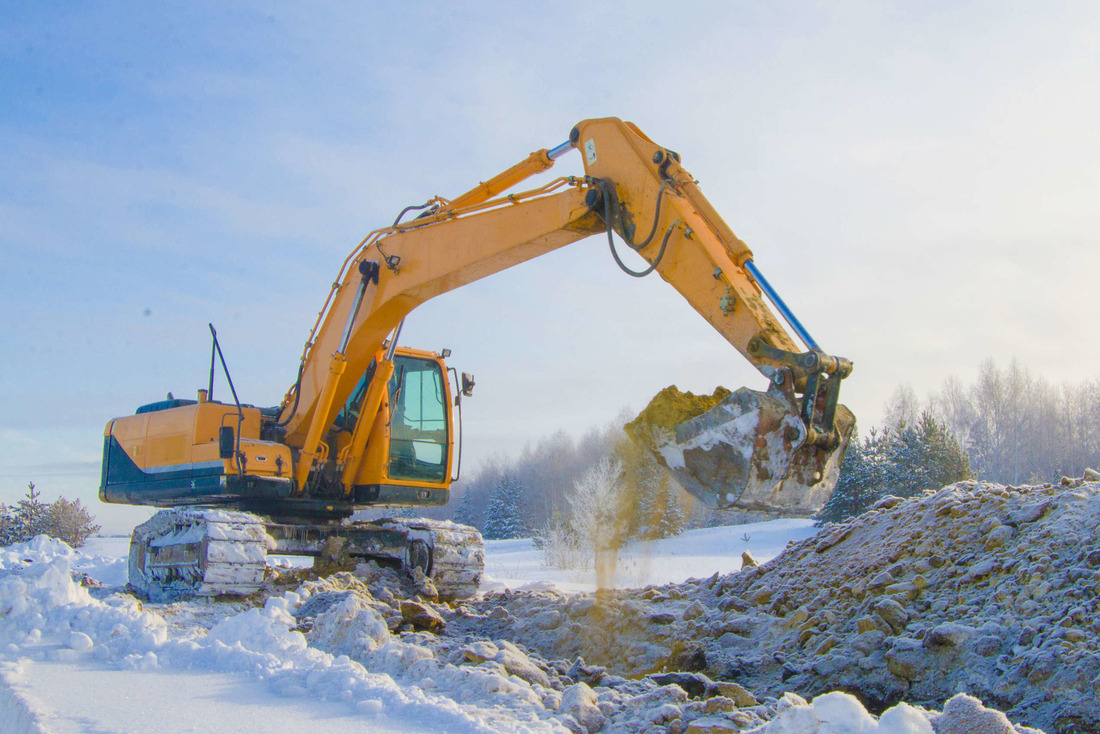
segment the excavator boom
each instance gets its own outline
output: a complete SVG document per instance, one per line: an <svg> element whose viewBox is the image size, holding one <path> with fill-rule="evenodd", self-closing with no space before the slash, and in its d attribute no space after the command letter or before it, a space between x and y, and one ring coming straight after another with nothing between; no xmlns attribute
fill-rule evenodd
<svg viewBox="0 0 1100 734"><path fill-rule="evenodd" d="M737 237L706 198L675 152L658 146L633 125L612 117L579 122L567 144L534 152L527 159L451 201L434 198L418 218L370 234L350 256L304 355L302 376L282 407L286 443L302 449L296 472L300 487L311 471L315 448L355 383L341 375L360 376L376 351L414 308L426 300L594 234L606 235L613 256L624 271L638 277L654 272L674 287L725 339L770 380L768 392L742 391L704 420L696 420L681 427L637 424L631 433L675 474L686 489L712 507L736 507L809 514L820 508L835 485L841 459L855 419L838 401L840 381L851 372L851 362L824 353L761 274L747 245ZM582 154L586 176L560 179L540 189L494 198L526 178L551 167L558 156L575 147ZM612 232L650 265L634 273L619 257ZM784 326L784 320L805 345L803 350ZM768 306L765 293L781 317Z"/></svg>

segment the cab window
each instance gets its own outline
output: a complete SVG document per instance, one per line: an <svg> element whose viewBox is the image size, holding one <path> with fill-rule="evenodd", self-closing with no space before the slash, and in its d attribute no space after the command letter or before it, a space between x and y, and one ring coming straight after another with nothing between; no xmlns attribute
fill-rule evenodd
<svg viewBox="0 0 1100 734"><path fill-rule="evenodd" d="M447 478L447 465L448 427L446 393L443 374L436 361L398 356L394 358L395 370L389 384L389 392L391 409L389 475L391 479L417 480L442 484Z"/></svg>

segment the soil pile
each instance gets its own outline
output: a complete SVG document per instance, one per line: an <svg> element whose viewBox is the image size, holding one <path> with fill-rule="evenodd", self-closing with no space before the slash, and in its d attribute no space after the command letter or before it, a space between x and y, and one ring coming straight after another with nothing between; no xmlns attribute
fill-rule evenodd
<svg viewBox="0 0 1100 734"><path fill-rule="evenodd" d="M872 710L880 711L901 701L939 708L961 691L1003 710L1015 721L1052 732L1100 732L1100 481L1068 480L1058 486L1008 487L980 482L963 482L905 500L888 496L860 517L827 528L764 565L727 576L659 588L569 597L548 592L492 595L462 608L453 618L456 631L511 640L552 659L583 659L616 675L636 677L675 670L738 683L761 700L779 700L786 691L809 697L835 690L852 692Z"/></svg>
<svg viewBox="0 0 1100 734"><path fill-rule="evenodd" d="M624 427L629 436L643 445L652 448L652 434L655 427L671 432L678 425L711 409L731 394L729 390L721 386L717 387L712 395L696 395L691 392L682 392L674 385L661 390L635 419Z"/></svg>

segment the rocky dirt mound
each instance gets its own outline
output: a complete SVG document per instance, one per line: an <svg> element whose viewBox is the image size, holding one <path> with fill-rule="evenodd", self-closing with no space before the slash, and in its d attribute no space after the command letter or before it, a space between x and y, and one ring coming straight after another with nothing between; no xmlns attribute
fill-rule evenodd
<svg viewBox="0 0 1100 734"><path fill-rule="evenodd" d="M898 700L938 702L963 689L1006 711L1015 719L1056 731L1100 732L1100 623L1097 594L1100 587L1100 483L1069 482L1068 486L1011 488L979 483L962 483L906 501L887 497L868 513L789 549L767 566L726 579L713 589L715 599L726 597L728 609L746 603L765 612L758 639L781 656L784 686L808 692L838 687L859 692L865 699L885 703ZM719 642L707 663L732 670L753 665L769 666L760 656L742 655Z"/></svg>
<svg viewBox="0 0 1100 734"><path fill-rule="evenodd" d="M1010 734L1032 730L1014 727L1001 713L984 708L979 700L961 695L951 699L940 714L900 703L875 718L851 695L833 691L809 702L793 693L759 699L735 682L717 682L700 673L674 672L631 679L614 674L606 668L587 665L584 660L546 657L505 637L486 637L499 622L507 626L508 613L500 605L483 617L466 606L455 608L423 598L403 598L409 586L390 570L364 564L354 573L342 572L301 584L296 591L282 596L310 646L362 665L368 672L388 674L403 684L445 694L457 703L495 704L488 724L501 731L551 730L578 734L621 733L723 734L730 732L752 732L756 734L809 734L851 732L894 734L957 734L985 731Z"/></svg>
<svg viewBox="0 0 1100 734"><path fill-rule="evenodd" d="M699 582L635 591L571 597L550 593L500 593L460 608L449 617L451 633L506 639L553 659L585 659L623 677L637 677L664 671L695 671L714 680L736 681L758 698L776 701L788 690L808 697L834 690L849 691L877 712L902 700L939 708L959 692L967 692L1007 712L1012 719L1053 732L1100 732L1100 601L1100 481L1067 480L1060 486L1014 487L967 481L906 500L886 497L865 514L792 546L765 566Z"/></svg>

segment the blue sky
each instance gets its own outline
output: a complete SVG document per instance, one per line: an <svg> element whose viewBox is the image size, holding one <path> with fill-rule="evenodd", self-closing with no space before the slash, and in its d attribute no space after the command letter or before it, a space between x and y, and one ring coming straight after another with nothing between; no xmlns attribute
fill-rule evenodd
<svg viewBox="0 0 1100 734"><path fill-rule="evenodd" d="M102 427L107 420L166 394L189 395L205 381L209 321L216 324L243 401L275 405L293 378L301 346L341 262L363 235L435 193L452 197L541 147L557 145L580 118L614 115L634 121L656 141L681 153L684 163L823 347L856 361L843 396L866 427L880 420L882 403L901 381L923 394L953 374L968 382L984 358L1019 360L1054 381L1096 377L1100 346L1089 334L1099 312L1093 294L1100 263L1099 9L1094 3L639 3L241 3L228 10L216 3L8 3L0 7L0 308L0 501L12 501L31 479L47 494L81 497L115 530L135 516L99 506L95 497ZM466 456L470 465L562 429L576 435L646 401L665 384L709 392L716 384L762 386L757 375L659 279L636 281L619 275L601 239L594 238L427 304L411 317L402 340L409 345L454 349L453 365L478 375L477 397L466 405ZM576 155L561 160L554 174L579 172Z"/></svg>

